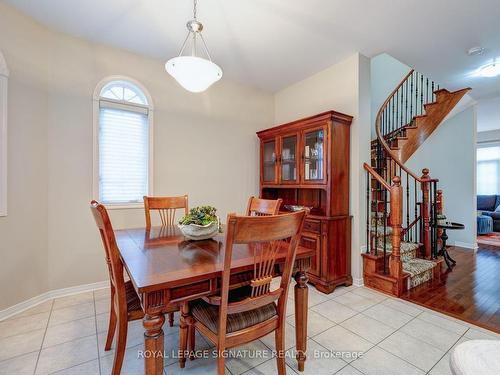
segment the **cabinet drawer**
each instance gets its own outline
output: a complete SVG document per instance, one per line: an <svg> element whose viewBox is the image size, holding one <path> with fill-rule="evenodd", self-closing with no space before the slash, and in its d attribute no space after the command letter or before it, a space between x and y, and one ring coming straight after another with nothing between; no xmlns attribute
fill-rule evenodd
<svg viewBox="0 0 500 375"><path fill-rule="evenodd" d="M311 259L311 266L308 272L316 276L320 277L320 270L321 248L321 243L320 236L308 235L303 234L300 241L299 245L305 248L315 250L315 255Z"/></svg>
<svg viewBox="0 0 500 375"><path fill-rule="evenodd" d="M320 233L321 231L321 223L319 220L307 219L306 219L304 223L304 225L303 230L307 232Z"/></svg>

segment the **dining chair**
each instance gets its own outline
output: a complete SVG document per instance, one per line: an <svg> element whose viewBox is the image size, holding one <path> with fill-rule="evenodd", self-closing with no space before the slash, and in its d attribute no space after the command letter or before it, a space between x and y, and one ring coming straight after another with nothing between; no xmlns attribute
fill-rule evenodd
<svg viewBox="0 0 500 375"><path fill-rule="evenodd" d="M155 210L159 212L162 226L172 226L176 224L175 219L177 209L184 209L184 213L186 216L189 212L188 205L188 195L183 196L167 197L161 197L143 196L144 204L146 224L146 228L151 228L151 218L150 211Z"/></svg>
<svg viewBox="0 0 500 375"><path fill-rule="evenodd" d="M247 216L261 216L274 215L278 215L280 207L282 203L282 199L273 200L257 198L252 195L249 199L247 207Z"/></svg>
<svg viewBox="0 0 500 375"><path fill-rule="evenodd" d="M111 300L111 305L108 331L105 346L106 351L110 351L116 328L117 334L115 354L113 364L112 375L119 375L121 370L125 353L128 326L128 322L142 319L144 315L139 298L131 281L125 281L124 276L124 267L120 257L119 252L111 222L105 206L94 200L90 204L91 210L100 233L105 253L105 257L108 268L110 278Z"/></svg>
<svg viewBox="0 0 500 375"><path fill-rule="evenodd" d="M185 365L185 354L194 350L194 334L195 328L217 347L217 367L219 375L225 374L225 351L229 349L258 339L274 331L277 354L278 375L286 375L285 362L285 324L287 296L297 249L306 213L305 210L288 214L256 217L228 215L227 220L225 250L223 270L221 281L220 294L197 300L189 303L185 302L181 306L180 355L180 368ZM249 284L250 294L232 295L230 287L233 248L247 245L253 258L253 276ZM271 284L275 268L276 257L280 251L287 252L279 288L271 291Z"/></svg>
<svg viewBox="0 0 500 375"><path fill-rule="evenodd" d="M182 196L164 197L143 196L144 204L146 225L146 229L151 228L151 216L150 211L155 210L159 212L162 227L172 227L176 224L175 219L177 209L184 209L184 214L187 215L189 211L188 204L188 195ZM174 323L174 312L168 314L169 326L172 327Z"/></svg>

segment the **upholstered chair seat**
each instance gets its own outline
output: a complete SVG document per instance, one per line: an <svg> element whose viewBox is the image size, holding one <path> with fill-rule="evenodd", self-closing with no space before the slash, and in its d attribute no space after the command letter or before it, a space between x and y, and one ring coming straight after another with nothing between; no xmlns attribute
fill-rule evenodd
<svg viewBox="0 0 500 375"><path fill-rule="evenodd" d="M233 314L227 314L227 320L226 333L230 333L238 331L265 321L271 318L277 314L277 310L274 302L256 309ZM190 305L192 315L200 322L202 323L214 333L218 333L219 319L219 306L212 305L202 300L198 300Z"/></svg>
<svg viewBox="0 0 500 375"><path fill-rule="evenodd" d="M127 310L129 318L138 319L142 318L144 315L141 305L139 297L136 292L131 281L126 281L125 286L127 306Z"/></svg>

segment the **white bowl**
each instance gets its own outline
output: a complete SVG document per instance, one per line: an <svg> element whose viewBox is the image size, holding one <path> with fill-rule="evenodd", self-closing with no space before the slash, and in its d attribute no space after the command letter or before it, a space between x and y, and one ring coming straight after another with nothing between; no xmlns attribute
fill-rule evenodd
<svg viewBox="0 0 500 375"><path fill-rule="evenodd" d="M179 224L178 226L185 237L192 240L203 240L212 238L216 236L219 231L219 227L218 222L214 222L203 226L195 224L183 225Z"/></svg>

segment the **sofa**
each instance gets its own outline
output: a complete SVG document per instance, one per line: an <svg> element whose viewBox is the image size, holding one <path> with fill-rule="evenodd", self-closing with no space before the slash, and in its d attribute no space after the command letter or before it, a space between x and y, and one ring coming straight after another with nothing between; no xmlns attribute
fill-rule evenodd
<svg viewBox="0 0 500 375"><path fill-rule="evenodd" d="M500 195L477 195L477 211L486 216L490 216L493 220L493 230L496 232L500 232Z"/></svg>

